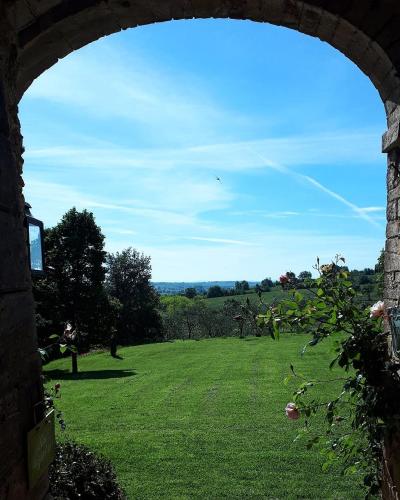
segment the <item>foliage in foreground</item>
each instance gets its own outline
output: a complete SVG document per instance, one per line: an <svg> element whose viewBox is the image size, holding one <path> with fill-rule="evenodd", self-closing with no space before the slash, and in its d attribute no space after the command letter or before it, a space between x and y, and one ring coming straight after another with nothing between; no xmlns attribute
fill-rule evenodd
<svg viewBox="0 0 400 500"><path fill-rule="evenodd" d="M55 500L74 500L78 499L95 500L101 499L118 500L122 500L126 498L121 488L117 482L115 473L111 464L108 460L95 454L87 447L71 442L64 442L66 443L57 444L55 460L49 469L50 493Z"/></svg>
<svg viewBox="0 0 400 500"><path fill-rule="evenodd" d="M386 314L383 302L377 303L371 310L362 306L347 272L338 263L345 260L338 256L332 264L320 265L318 260L315 268L320 275L316 282L317 287L307 298L293 287L291 299L283 301L276 306L268 307L265 314L259 316L259 323L267 329L273 338L279 338L280 330L288 325L296 327L299 332L311 333L313 337L308 346L315 346L332 335L337 337L336 355L330 364L331 368L336 364L345 370L340 391L334 398L323 399L310 396L309 390L316 385L328 386L339 379L320 380L303 377L292 367L292 376L303 379L302 383L295 393L295 403L289 403L286 409L287 416L293 420L305 415L305 432L309 431L309 417L322 409L327 423L326 438L314 434L308 441L309 448L321 441L327 457L324 467L328 468L333 461L340 460L348 474L362 472L364 483L372 494L378 493L382 482L383 442L398 432L400 410L399 377L398 372L400 365L389 356L387 334L383 333L382 316ZM281 276L282 287L290 288L292 284L289 276Z"/></svg>

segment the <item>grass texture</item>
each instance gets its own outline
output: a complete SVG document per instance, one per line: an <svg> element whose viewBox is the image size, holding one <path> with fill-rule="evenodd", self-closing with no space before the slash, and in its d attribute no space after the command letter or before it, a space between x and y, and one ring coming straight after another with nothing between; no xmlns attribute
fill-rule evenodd
<svg viewBox="0 0 400 500"><path fill-rule="evenodd" d="M284 385L283 380L288 374L290 362L305 376L326 378L329 373L326 367L333 356L328 345L311 349L302 358L299 352L308 339L299 335L286 335L276 342L269 338L222 338L197 341L180 341L131 347L118 350L122 359L114 359L107 353L90 354L79 359L79 374L74 378L70 373L70 359L58 360L44 367L50 386L60 381L62 397L55 403L64 413L68 429L58 437L68 437L91 447L109 458L115 466L120 482L131 499L363 499L364 493L353 476L342 476L338 470L322 472L323 457L315 450L306 450L304 441L293 442L303 424L302 420L289 421L284 414L285 404L291 400L295 385ZM339 389L332 383L330 389L334 393Z"/></svg>

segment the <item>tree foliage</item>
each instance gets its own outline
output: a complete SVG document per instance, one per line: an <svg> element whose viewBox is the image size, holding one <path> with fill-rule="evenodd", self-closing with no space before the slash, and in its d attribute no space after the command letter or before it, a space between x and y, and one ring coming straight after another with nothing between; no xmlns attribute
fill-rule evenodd
<svg viewBox="0 0 400 500"><path fill-rule="evenodd" d="M260 289L261 287L262 291L269 291L274 285L274 284L271 278L266 278L262 280L260 284Z"/></svg>
<svg viewBox="0 0 400 500"><path fill-rule="evenodd" d="M110 306L103 286L105 274L104 262L106 254L104 250L104 237L99 226L96 225L93 214L84 209L81 213L72 207L63 217L59 224L45 232L45 241L47 272L47 276L34 282L34 294L37 304L38 328L44 337L56 333L61 334L66 323L70 323L79 334L79 342L84 346L103 341L108 334L108 322Z"/></svg>
<svg viewBox="0 0 400 500"><path fill-rule="evenodd" d="M216 285L209 287L207 294L207 298L212 298L221 297L225 295L225 293L221 286L217 285Z"/></svg>
<svg viewBox="0 0 400 500"><path fill-rule="evenodd" d="M244 280L240 281L236 281L235 284L235 292L239 294L243 294L250 289L250 287L248 281Z"/></svg>
<svg viewBox="0 0 400 500"><path fill-rule="evenodd" d="M121 343L127 344L157 339L161 334L161 319L158 312L159 296L150 282L151 274L150 258L130 247L120 252L108 255L107 260L106 289L111 296L118 300L121 305L117 325L118 338Z"/></svg>
<svg viewBox="0 0 400 500"><path fill-rule="evenodd" d="M195 297L196 297L197 293L196 289L192 287L188 287L190 288L186 288L184 293L185 297L191 299Z"/></svg>

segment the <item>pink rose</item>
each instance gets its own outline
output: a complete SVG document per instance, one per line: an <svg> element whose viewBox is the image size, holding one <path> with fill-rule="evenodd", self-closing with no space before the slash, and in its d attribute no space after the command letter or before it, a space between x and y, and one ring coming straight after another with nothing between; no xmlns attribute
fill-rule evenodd
<svg viewBox="0 0 400 500"><path fill-rule="evenodd" d="M281 284L285 284L288 283L289 279L288 279L287 275L281 275L279 279L279 280Z"/></svg>
<svg viewBox="0 0 400 500"><path fill-rule="evenodd" d="M300 418L300 413L298 409L295 404L296 403L288 403L286 406L285 411L286 415L289 419L296 420Z"/></svg>
<svg viewBox="0 0 400 500"><path fill-rule="evenodd" d="M372 306L371 305L370 312L370 318L378 318L384 315L385 311L384 301L379 301Z"/></svg>

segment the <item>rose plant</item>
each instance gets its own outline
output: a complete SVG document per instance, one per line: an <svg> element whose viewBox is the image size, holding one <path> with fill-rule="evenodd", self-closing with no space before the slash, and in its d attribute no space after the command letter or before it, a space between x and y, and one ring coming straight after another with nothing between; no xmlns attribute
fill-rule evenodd
<svg viewBox="0 0 400 500"><path fill-rule="evenodd" d="M399 432L400 410L400 383L399 374L400 364L389 355L387 334L384 330L385 307L382 300L368 309L363 306L345 268L340 266L345 260L338 255L331 264L320 265L318 258L315 267L318 276L306 294L302 294L292 285L289 298L271 306L265 305L265 312L257 317L259 325L268 331L272 338L279 339L281 332L289 330L311 334L311 339L304 348L313 347L328 338L336 337L335 357L330 364L331 370L336 364L344 370L343 377L333 377L326 380L309 380L298 375L292 365L290 377L302 380L294 394L294 402L288 404L285 409L287 417L292 420L302 418L305 425L303 433L309 436L307 448L320 444L327 458L323 469L327 469L334 461L341 461L346 473L361 473L370 495L378 493L382 482L383 466L383 443ZM341 390L335 397L322 400L312 395L312 387L322 384L331 384L333 380L342 382ZM322 410L327 424L326 437L312 434L311 417ZM283 284L288 288L289 280Z"/></svg>

